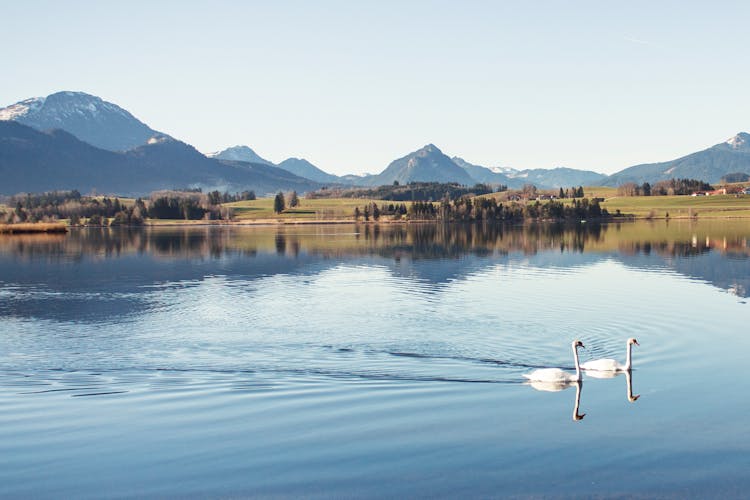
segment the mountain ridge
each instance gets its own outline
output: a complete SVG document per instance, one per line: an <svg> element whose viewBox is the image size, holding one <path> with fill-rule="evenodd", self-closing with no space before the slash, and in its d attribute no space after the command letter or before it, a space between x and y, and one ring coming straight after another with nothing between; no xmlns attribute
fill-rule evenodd
<svg viewBox="0 0 750 500"><path fill-rule="evenodd" d="M750 134L741 131L727 140L705 149L668 161L635 165L616 172L604 179L601 185L615 187L630 182L641 184L645 182L653 183L674 178L688 178L701 180L710 183L718 183L723 175L739 172L750 173Z"/></svg>
<svg viewBox="0 0 750 500"><path fill-rule="evenodd" d="M205 156L188 144L166 137L124 152L115 152L101 149L82 141L69 132L58 129L43 132L14 121L0 121L0 185L0 193L5 194L71 189L88 192L112 193L122 195L145 195L154 190L190 187L200 187L206 190L235 191L254 190L260 195L284 189L294 189L303 192L319 188L320 184L268 165L212 159Z"/></svg>
<svg viewBox="0 0 750 500"><path fill-rule="evenodd" d="M21 101L0 110L0 121L15 121L41 131L56 129L65 130L81 140L99 148L114 151L124 151L146 144L152 137L166 135L151 128L136 118L128 111L115 104L84 92L62 91L43 97L32 98Z"/></svg>
<svg viewBox="0 0 750 500"><path fill-rule="evenodd" d="M227 171L219 175L207 166L221 170L229 165L238 169L242 163L278 168L294 176L267 170L255 170L263 186L285 189L285 185L265 182L269 176L277 180L286 179L294 186L300 186L298 178L304 178L309 184L348 184L364 186L413 182L454 182L466 185L478 183L501 184L517 189L528 183L544 189L582 185L618 186L626 182L652 183L673 178L693 178L712 183L719 182L724 175L736 173L750 173L750 134L741 131L725 141L699 151L668 161L630 166L608 176L597 172L563 167L540 169L489 168L471 163L457 156L449 157L433 144L429 144L389 163L379 174L339 176L326 172L304 159L289 158L276 165L246 146L235 146L205 156L187 144L151 128L120 106L84 92L62 91L43 97L29 98L0 109L0 123L17 123L41 131L60 130L93 147L105 151L123 153L134 161L148 161L155 172L177 172L176 161L182 155L204 175L206 181L234 175ZM69 149L60 152L62 162L73 167L74 159L65 156L79 150L83 163L99 156L106 166L108 161L119 162L71 144L60 132L53 132L47 136L46 148L57 142ZM28 163L50 174L49 167L59 160L48 154L43 155L32 147ZM16 162L22 153L7 141L2 146L11 149ZM22 162L16 166L30 176L39 175L28 170L28 165ZM185 179L196 179L191 170L184 170ZM43 157L49 164L39 164Z"/></svg>

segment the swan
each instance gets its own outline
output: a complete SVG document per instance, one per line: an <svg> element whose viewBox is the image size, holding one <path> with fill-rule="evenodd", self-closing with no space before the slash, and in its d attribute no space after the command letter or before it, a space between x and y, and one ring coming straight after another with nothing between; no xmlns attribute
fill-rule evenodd
<svg viewBox="0 0 750 500"><path fill-rule="evenodd" d="M632 368L631 353L632 345L640 345L635 338L628 338L626 346L626 362L624 366L617 361L610 358L606 358L589 361L581 364L581 368L586 371L601 372L629 372ZM594 374L586 373L595 377L597 376Z"/></svg>
<svg viewBox="0 0 750 500"><path fill-rule="evenodd" d="M581 371L577 349L579 347L585 347L580 340L574 340L571 345L573 351L576 371L575 375L569 373L559 368L550 368L538 369L528 374L523 374L523 376L533 382L543 382L563 385L567 382L576 382L581 380Z"/></svg>

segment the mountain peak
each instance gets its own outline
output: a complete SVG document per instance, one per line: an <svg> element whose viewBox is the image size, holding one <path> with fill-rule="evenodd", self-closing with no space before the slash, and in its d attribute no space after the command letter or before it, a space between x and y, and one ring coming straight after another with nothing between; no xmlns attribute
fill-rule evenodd
<svg viewBox="0 0 750 500"><path fill-rule="evenodd" d="M293 158L288 158L277 165L280 169L285 170L301 177L325 184L328 183L336 183L341 181L337 176L328 173L320 169L304 158L300 158L292 157Z"/></svg>
<svg viewBox="0 0 750 500"><path fill-rule="evenodd" d="M431 143L426 145L416 152L418 155L421 154L442 154L442 152L438 147Z"/></svg>
<svg viewBox="0 0 750 500"><path fill-rule="evenodd" d="M739 132L739 133L727 140L726 142L732 149L739 150L750 150L750 134L743 132Z"/></svg>
<svg viewBox="0 0 750 500"><path fill-rule="evenodd" d="M81 140L97 147L113 151L121 151L131 149L146 144L148 140L160 133L151 129L124 109L99 97L79 91L60 91L45 97L37 97L24 100L0 110L0 120L13 120L41 131L53 129L62 129L72 134Z"/></svg>

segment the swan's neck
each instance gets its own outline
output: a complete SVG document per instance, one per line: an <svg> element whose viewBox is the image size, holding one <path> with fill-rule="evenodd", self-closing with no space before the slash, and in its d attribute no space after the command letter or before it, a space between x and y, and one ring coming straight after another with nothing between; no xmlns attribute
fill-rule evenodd
<svg viewBox="0 0 750 500"><path fill-rule="evenodd" d="M579 381L582 379L581 375L581 371L579 361L578 351L577 350L577 346L574 346L573 349L574 357L576 372L576 380Z"/></svg>
<svg viewBox="0 0 750 500"><path fill-rule="evenodd" d="M625 371L630 371L632 367L631 353L632 351L632 344L629 343L627 344L626 355Z"/></svg>

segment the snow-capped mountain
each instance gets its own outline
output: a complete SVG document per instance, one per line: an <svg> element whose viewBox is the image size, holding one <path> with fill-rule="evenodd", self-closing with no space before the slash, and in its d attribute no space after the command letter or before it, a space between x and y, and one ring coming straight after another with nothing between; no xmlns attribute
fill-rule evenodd
<svg viewBox="0 0 750 500"><path fill-rule="evenodd" d="M595 185L605 179L606 175L591 171L587 171L561 167L550 169L533 169L519 170L507 167L493 167L489 168L471 164L461 158L453 157L453 161L467 171L477 182L490 183L501 183L512 189L520 188L525 184L533 184L540 188L547 189L563 187Z"/></svg>
<svg viewBox="0 0 750 500"><path fill-rule="evenodd" d="M165 135L150 128L127 111L114 104L92 95L81 92L64 91L52 94L46 97L37 97L24 100L0 110L0 120L13 120L41 131L55 129L65 130L81 140L97 147L112 151L125 151L146 144L152 137Z"/></svg>

